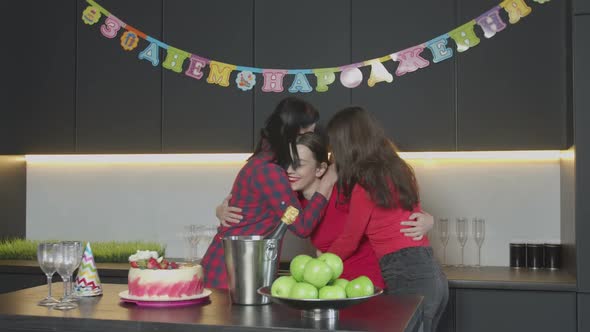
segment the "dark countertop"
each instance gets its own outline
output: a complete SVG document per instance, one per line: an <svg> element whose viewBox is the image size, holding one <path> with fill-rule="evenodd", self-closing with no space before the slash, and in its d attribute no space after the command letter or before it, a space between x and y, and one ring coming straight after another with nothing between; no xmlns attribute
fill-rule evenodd
<svg viewBox="0 0 590 332"><path fill-rule="evenodd" d="M450 287L456 288L494 289L517 290L563 291L576 291L576 277L567 271L561 270L551 270L541 269L537 270L527 269L515 269L508 267L444 267L443 269L448 278Z"/></svg>
<svg viewBox="0 0 590 332"><path fill-rule="evenodd" d="M550 270L514 269L507 267L460 267L446 266L442 268L448 277L450 288L459 288L496 289L520 290L563 291L576 291L576 279L574 275L564 270ZM0 261L0 273L21 273L42 274L36 261ZM129 267L127 263L96 263L100 276L126 278ZM280 270L278 274L287 274L288 270ZM288 267L281 262L281 268Z"/></svg>
<svg viewBox="0 0 590 332"><path fill-rule="evenodd" d="M341 310L338 321L331 320L315 321L302 318L299 311L277 304L254 306L232 305L227 291L214 289L208 304L171 308L145 308L130 304L120 302L117 294L127 289L127 285L115 284L103 284L103 296L80 299L79 308L68 311L61 311L38 306L35 304L47 294L47 286L40 286L0 295L0 319L2 323L2 329L24 331L119 331L228 331L232 330L249 331L272 330L297 331L314 330L369 331L417 331L422 314L421 296L399 297L391 295L380 295L365 302ZM53 294L61 294L61 283L57 283Z"/></svg>

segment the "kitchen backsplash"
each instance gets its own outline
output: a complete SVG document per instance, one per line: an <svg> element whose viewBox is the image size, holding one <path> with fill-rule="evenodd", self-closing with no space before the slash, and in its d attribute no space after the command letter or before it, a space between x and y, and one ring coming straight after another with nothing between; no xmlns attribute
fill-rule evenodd
<svg viewBox="0 0 590 332"><path fill-rule="evenodd" d="M184 255L182 232L184 224L217 225L214 209L228 193L240 165L233 164L217 165L183 164L70 165L66 164L28 164L27 169L27 239L81 239L90 241L119 240L153 240L166 244L168 257L180 257ZM412 161L419 182L423 208L435 216L448 218L450 237L447 248L447 263L455 264L460 261L460 251L455 232L455 218L469 217L469 236L465 250L465 264L474 264L476 260L476 247L471 227L471 219L476 216L486 220L486 234L482 249L482 265L508 266L508 244L511 239L547 240L560 238L560 161L533 162L443 161ZM301 252L313 253L313 249L308 242L289 235L284 243L282 259L288 259ZM438 257L443 258L436 228L431 235L431 242Z"/></svg>

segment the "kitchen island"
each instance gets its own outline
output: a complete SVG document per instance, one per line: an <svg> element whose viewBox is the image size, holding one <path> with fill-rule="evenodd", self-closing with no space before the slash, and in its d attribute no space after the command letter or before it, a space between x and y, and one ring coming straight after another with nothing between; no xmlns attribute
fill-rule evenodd
<svg viewBox="0 0 590 332"><path fill-rule="evenodd" d="M280 330L289 331L324 330L353 331L418 331L422 318L422 298L417 296L401 297L390 295L380 295L365 302L341 310L337 320L322 320L316 321L301 317L299 311L277 304L253 306L232 305L227 290L213 289L209 303L184 307L168 308L148 308L120 302L118 294L127 289L127 285L119 284L103 284L103 296L82 298L77 309L62 311L38 306L35 304L47 294L47 286L38 286L0 295L0 318L2 331L77 331L81 332L100 331L242 331ZM61 294L61 282L54 285L54 295Z"/></svg>

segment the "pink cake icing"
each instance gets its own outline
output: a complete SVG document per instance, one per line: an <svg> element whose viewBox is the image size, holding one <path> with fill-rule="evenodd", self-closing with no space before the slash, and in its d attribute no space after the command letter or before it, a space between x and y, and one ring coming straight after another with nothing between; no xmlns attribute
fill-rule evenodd
<svg viewBox="0 0 590 332"><path fill-rule="evenodd" d="M201 294L204 290L203 279L203 271L200 265L179 265L174 262L168 262L164 257L160 257L156 251L145 251L139 250L128 258L131 266L128 275L128 295L148 300L160 300L181 299L190 297Z"/></svg>
<svg viewBox="0 0 590 332"><path fill-rule="evenodd" d="M129 295L151 299L160 299L164 300L172 298L182 298L202 294L204 287L202 279L203 275L202 268L199 264L195 266L182 266L177 269L152 269L130 268L128 276L128 287Z"/></svg>

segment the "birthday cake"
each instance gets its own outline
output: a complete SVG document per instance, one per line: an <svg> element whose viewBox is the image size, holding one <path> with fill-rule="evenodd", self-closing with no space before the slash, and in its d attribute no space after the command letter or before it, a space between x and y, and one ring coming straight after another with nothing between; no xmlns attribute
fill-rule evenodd
<svg viewBox="0 0 590 332"><path fill-rule="evenodd" d="M130 267L128 278L128 292L130 296L141 298L148 300L164 300L188 298L193 297L202 293L204 288L203 283L203 271L201 265L180 265L174 262L170 262L162 257L158 257L158 253L154 251L137 251L137 253L129 257Z"/></svg>

